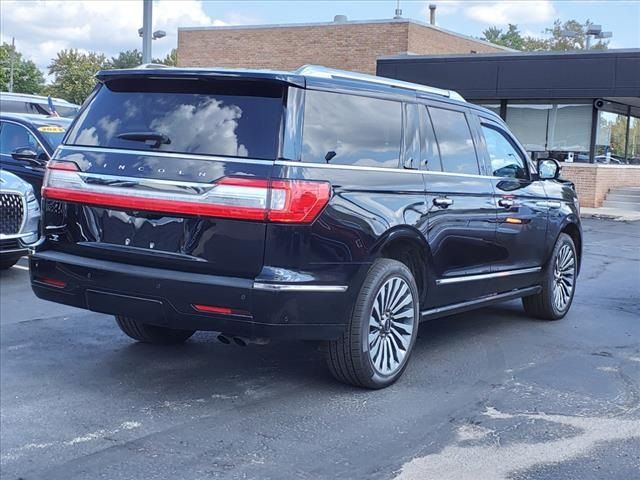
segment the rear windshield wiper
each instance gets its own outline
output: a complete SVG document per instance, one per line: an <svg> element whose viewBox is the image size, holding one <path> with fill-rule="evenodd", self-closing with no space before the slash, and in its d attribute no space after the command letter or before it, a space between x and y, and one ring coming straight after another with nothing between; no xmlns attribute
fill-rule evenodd
<svg viewBox="0 0 640 480"><path fill-rule="evenodd" d="M171 142L170 138L166 135L156 132L126 132L117 135L117 139L118 138L126 140L144 142L153 148L157 148L164 144L170 144Z"/></svg>

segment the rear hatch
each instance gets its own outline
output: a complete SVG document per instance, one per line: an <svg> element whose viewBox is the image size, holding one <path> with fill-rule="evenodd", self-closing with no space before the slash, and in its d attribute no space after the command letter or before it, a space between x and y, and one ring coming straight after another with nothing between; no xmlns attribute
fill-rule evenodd
<svg viewBox="0 0 640 480"><path fill-rule="evenodd" d="M286 82L238 77L186 76L135 72L130 75L118 74L99 76L101 83L71 129L48 168L42 193L45 199L44 220L47 242L45 247L70 253L126 263L196 272L249 277L257 276L263 265L266 223L272 195L270 179L273 163L280 149L287 89Z"/></svg>

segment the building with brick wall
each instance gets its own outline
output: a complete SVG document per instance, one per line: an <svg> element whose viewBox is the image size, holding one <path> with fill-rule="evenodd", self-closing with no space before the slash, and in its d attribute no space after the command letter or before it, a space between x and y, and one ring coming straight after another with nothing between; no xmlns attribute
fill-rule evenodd
<svg viewBox="0 0 640 480"><path fill-rule="evenodd" d="M178 29L178 65L189 67L229 67L262 68L281 70L294 70L305 64L313 64L365 73L375 74L377 57L407 53L416 54L440 54L505 52L505 48L440 28L434 25L407 19L398 19L363 21L346 21L338 15L335 22L317 23L249 26L203 27L186 27Z"/></svg>

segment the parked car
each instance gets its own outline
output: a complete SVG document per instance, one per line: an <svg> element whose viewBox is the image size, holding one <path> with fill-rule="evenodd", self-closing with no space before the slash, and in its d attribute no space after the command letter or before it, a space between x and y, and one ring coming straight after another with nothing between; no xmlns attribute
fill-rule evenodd
<svg viewBox="0 0 640 480"><path fill-rule="evenodd" d="M39 239L40 206L31 185L18 177L0 168L0 270L8 269L12 266L26 253L28 248L34 245Z"/></svg>
<svg viewBox="0 0 640 480"><path fill-rule="evenodd" d="M576 192L558 181L559 163L546 159L534 165L500 118L490 111L466 102L455 92L308 65L294 72L279 72L166 68L101 71L97 76L100 86L49 164L43 190L45 241L31 258L32 288L40 298L113 315L122 331L137 341L161 344L184 342L197 330L219 331L221 341L242 344L283 337L326 341L328 367L338 380L363 387L382 388L401 376L415 343L420 321L521 297L527 314L549 320L564 318L571 305L580 263L582 239Z"/></svg>
<svg viewBox="0 0 640 480"><path fill-rule="evenodd" d="M63 99L53 98L49 102L49 97L35 95L5 92L0 92L0 112L5 113L30 114L49 116L53 114L51 105L59 117L65 117L72 118L76 116L81 106L69 102Z"/></svg>
<svg viewBox="0 0 640 480"><path fill-rule="evenodd" d="M37 196L39 199L46 164L53 154L54 150L60 143L72 121L70 118L44 117L40 115L12 114L3 112L0 116L0 167L20 177L32 185Z"/></svg>

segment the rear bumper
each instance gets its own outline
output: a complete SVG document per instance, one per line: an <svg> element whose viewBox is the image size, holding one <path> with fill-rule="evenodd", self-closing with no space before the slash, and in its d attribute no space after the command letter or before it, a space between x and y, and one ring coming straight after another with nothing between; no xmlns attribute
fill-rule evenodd
<svg viewBox="0 0 640 480"><path fill-rule="evenodd" d="M127 315L141 319L146 323L173 328L218 331L228 335L252 337L311 339L333 339L342 334L351 312L354 294L359 290L352 285L308 285L256 283L251 279L226 277L131 265L85 257L50 250L36 253L30 258L31 286L39 298L103 313ZM202 313L195 310L194 305L203 305L232 309L236 314Z"/></svg>

